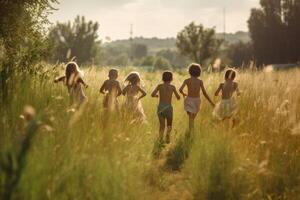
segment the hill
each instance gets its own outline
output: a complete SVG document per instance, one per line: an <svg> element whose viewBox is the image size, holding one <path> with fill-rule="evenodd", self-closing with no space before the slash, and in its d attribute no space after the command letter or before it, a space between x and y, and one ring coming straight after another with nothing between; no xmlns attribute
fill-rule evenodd
<svg viewBox="0 0 300 200"><path fill-rule="evenodd" d="M147 46L149 50L153 52L163 49L171 49L175 48L176 44L176 38L158 38L154 37L152 38L135 37L132 41L137 44L143 44ZM225 40L230 44L235 43L239 41L247 42L250 41L249 33L240 31L239 32L233 33L229 33L225 34ZM130 44L130 40L128 39L124 39L126 40L116 40L109 43L105 43L104 46L108 46L112 47L117 46L129 46ZM224 37L223 33L217 33L217 37L220 38L224 38Z"/></svg>

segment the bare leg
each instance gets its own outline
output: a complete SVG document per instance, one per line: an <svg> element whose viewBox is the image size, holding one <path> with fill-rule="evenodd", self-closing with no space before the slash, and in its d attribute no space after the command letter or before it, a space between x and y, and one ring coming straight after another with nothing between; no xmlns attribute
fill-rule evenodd
<svg viewBox="0 0 300 200"><path fill-rule="evenodd" d="M159 141L162 142L163 140L163 138L165 130L165 119L163 117L159 116L159 121L160 125L159 130Z"/></svg>
<svg viewBox="0 0 300 200"><path fill-rule="evenodd" d="M166 143L170 143L170 134L172 130L172 124L173 118L167 118L167 130L166 139Z"/></svg>
<svg viewBox="0 0 300 200"><path fill-rule="evenodd" d="M196 114L188 113L189 117L189 129L191 132L194 128L194 120L196 116Z"/></svg>

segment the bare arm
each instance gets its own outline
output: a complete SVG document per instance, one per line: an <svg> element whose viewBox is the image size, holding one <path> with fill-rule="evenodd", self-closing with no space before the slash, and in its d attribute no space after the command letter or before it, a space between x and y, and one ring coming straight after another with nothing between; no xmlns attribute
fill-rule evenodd
<svg viewBox="0 0 300 200"><path fill-rule="evenodd" d="M104 81L104 82L100 88L100 93L105 94L107 81Z"/></svg>
<svg viewBox="0 0 300 200"><path fill-rule="evenodd" d="M157 86L154 90L151 95L153 97L159 97L157 93L158 93L159 89L157 88L160 86Z"/></svg>
<svg viewBox="0 0 300 200"><path fill-rule="evenodd" d="M57 83L61 81L64 81L66 77L64 75L56 78L55 77L54 83Z"/></svg>
<svg viewBox="0 0 300 200"><path fill-rule="evenodd" d="M179 90L179 91L183 96L183 97L187 96L186 92L185 94L183 90L185 88L186 84L186 79L181 86Z"/></svg>
<svg viewBox="0 0 300 200"><path fill-rule="evenodd" d="M143 94L137 99L139 100L146 96L146 92L140 87L138 87L139 91Z"/></svg>
<svg viewBox="0 0 300 200"><path fill-rule="evenodd" d="M82 78L79 78L78 82L82 84L83 84L83 85L86 89L88 86L83 80Z"/></svg>
<svg viewBox="0 0 300 200"><path fill-rule="evenodd" d="M240 96L241 94L240 89L239 91L238 83L235 83L235 90L237 94L237 96Z"/></svg>
<svg viewBox="0 0 300 200"><path fill-rule="evenodd" d="M178 101L179 99L180 101L180 96L176 89L176 87L174 85L173 91Z"/></svg>
<svg viewBox="0 0 300 200"><path fill-rule="evenodd" d="M125 95L126 95L128 89L128 85L122 90L122 94Z"/></svg>
<svg viewBox="0 0 300 200"><path fill-rule="evenodd" d="M200 84L201 88L201 89L203 93L203 94L205 97L210 103L214 108L215 105L212 101L208 95L204 86L203 82L201 82L201 86Z"/></svg>
<svg viewBox="0 0 300 200"><path fill-rule="evenodd" d="M122 94L122 90L119 82L117 84L117 96L120 96Z"/></svg>
<svg viewBox="0 0 300 200"><path fill-rule="evenodd" d="M215 96L219 96L220 91L221 91L223 83L222 85L221 83L215 93Z"/></svg>

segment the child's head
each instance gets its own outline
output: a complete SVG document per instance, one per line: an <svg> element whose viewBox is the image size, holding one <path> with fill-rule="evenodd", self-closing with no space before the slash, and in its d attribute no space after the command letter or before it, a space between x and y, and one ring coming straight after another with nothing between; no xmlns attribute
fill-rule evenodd
<svg viewBox="0 0 300 200"><path fill-rule="evenodd" d="M170 71L164 71L162 75L162 78L163 82L171 82L173 79L173 73Z"/></svg>
<svg viewBox="0 0 300 200"><path fill-rule="evenodd" d="M77 79L78 78L83 75L82 74L82 73L80 69L79 68L79 67L76 62L70 62L68 63L67 63L65 71L66 81L67 79L67 85L73 85L73 84Z"/></svg>
<svg viewBox="0 0 300 200"><path fill-rule="evenodd" d="M229 80L233 81L235 79L236 75L236 71L233 69L228 69L227 71L226 69L225 76L225 80Z"/></svg>
<svg viewBox="0 0 300 200"><path fill-rule="evenodd" d="M138 72L132 72L128 74L125 80L125 81L130 82L128 83L132 85L136 85L140 84L141 80L140 76Z"/></svg>
<svg viewBox="0 0 300 200"><path fill-rule="evenodd" d="M196 77L196 78L200 77L202 70L201 71L201 66L199 64L193 63L191 64L190 64L188 68L189 72L189 73L192 77Z"/></svg>
<svg viewBox="0 0 300 200"><path fill-rule="evenodd" d="M111 79L117 79L118 77L118 70L116 69L110 69L109 72L108 76L110 80Z"/></svg>

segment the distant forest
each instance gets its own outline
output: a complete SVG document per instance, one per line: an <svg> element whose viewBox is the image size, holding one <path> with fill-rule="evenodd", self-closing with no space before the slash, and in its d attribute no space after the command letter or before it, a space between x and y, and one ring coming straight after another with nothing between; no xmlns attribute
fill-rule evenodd
<svg viewBox="0 0 300 200"><path fill-rule="evenodd" d="M138 37L134 37L132 41L133 44L142 44L147 46L148 50L150 53L154 53L164 49L176 49L176 38L165 38L163 39L155 37L151 38ZM251 40L250 36L248 32L239 31L235 33L226 33L225 36L225 44L232 45L230 44L235 44L239 42L247 43L251 41ZM121 40L116 40L108 43L104 43L103 46L106 47L111 47L122 46L129 47L130 45L130 40L128 39L125 39ZM220 39L224 39L224 34L222 33L218 33L217 32L216 37Z"/></svg>

